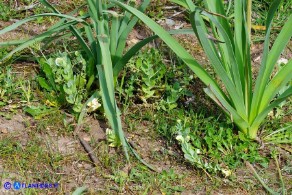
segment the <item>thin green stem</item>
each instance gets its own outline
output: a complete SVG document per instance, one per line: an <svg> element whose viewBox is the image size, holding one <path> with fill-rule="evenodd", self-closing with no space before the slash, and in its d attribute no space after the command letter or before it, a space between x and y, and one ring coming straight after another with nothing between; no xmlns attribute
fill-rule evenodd
<svg viewBox="0 0 292 195"><path fill-rule="evenodd" d="M254 175L262 185L265 189L268 192L273 195L276 195L277 193L267 186L263 180L258 174L252 165L247 161L245 163L248 168L252 171Z"/></svg>
<svg viewBox="0 0 292 195"><path fill-rule="evenodd" d="M247 28L249 39L250 41L251 39L251 21L252 7L252 0L248 0L247 3Z"/></svg>
<svg viewBox="0 0 292 195"><path fill-rule="evenodd" d="M285 195L286 193L285 186L281 172L281 171L277 157L277 155L274 156L274 157L278 171L279 175L279 177L281 184L282 190L282 194Z"/></svg>

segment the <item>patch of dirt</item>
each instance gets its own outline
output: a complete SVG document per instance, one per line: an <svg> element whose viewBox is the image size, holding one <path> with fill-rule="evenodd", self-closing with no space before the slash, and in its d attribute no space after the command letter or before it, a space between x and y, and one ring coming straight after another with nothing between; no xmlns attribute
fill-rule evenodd
<svg viewBox="0 0 292 195"><path fill-rule="evenodd" d="M28 140L28 134L25 129L26 129L24 122L25 122L24 116L20 115L22 114L18 114L16 115L15 115L10 119L9 120L4 118L0 116L0 140L2 136L4 136L14 134L16 134L19 139L19 144L20 142L22 146L25 146L27 144Z"/></svg>
<svg viewBox="0 0 292 195"><path fill-rule="evenodd" d="M105 128L106 128L106 124L102 124L102 126L99 121L91 117L89 117L85 119L84 124L87 125L88 125L89 129L90 129L88 133L81 133L81 135L88 136L93 139L94 142L99 142L106 139Z"/></svg>
<svg viewBox="0 0 292 195"><path fill-rule="evenodd" d="M19 132L24 130L25 128L24 123L23 125L24 120L23 116L18 114L19 115L15 115L10 119L6 119L2 117L0 117L0 129L1 133L10 133L18 131Z"/></svg>
<svg viewBox="0 0 292 195"><path fill-rule="evenodd" d="M47 27L43 25L42 26L34 24L25 24L27 25L23 25L17 28L17 30L9 31L11 32L0 35L0 42L15 40L27 39L38 34L39 34L44 31ZM17 21L18 20L13 20L8 22L0 21L0 28L2 29L9 26L10 25Z"/></svg>

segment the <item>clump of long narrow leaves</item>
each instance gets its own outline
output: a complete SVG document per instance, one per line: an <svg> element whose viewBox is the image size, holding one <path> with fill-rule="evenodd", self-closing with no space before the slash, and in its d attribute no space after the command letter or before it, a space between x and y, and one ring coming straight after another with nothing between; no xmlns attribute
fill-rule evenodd
<svg viewBox="0 0 292 195"><path fill-rule="evenodd" d="M292 79L292 59L285 65L273 76L272 72L279 57L286 46L292 35L291 27L292 23L292 14L288 19L278 36L270 50L270 34L273 17L281 1L275 0L272 4L268 16L266 24L266 33L262 58L261 67L253 88L250 44L250 21L246 20L251 17L247 7L249 7L246 1L240 0L234 1L234 27L232 27L224 9L223 1L206 0L204 1L208 11L199 8L190 0L180 1L182 5L190 10L190 19L193 29L197 36L217 75L222 82L223 86L219 85L187 51L168 33L160 26L144 14L136 9L115 0L111 1L138 17L176 53L206 85L205 91L220 107L226 114L239 128L243 132L253 139L257 139L257 132L260 126L270 111L286 99L292 94L292 86L290 86L280 95L277 94Z"/></svg>
<svg viewBox="0 0 292 195"><path fill-rule="evenodd" d="M113 4L99 0L87 0L87 4L75 10L69 14L63 14L53 6L46 0L39 0L42 4L53 12L35 15L28 17L0 30L0 35L15 29L21 25L40 17L51 16L59 17L61 20L51 27L46 31L30 39L24 40L19 40L4 42L0 43L0 46L18 45L0 61L2 62L12 57L15 53L36 43L42 41L47 45L55 39L72 35L76 38L84 53L85 59L87 59L87 71L90 83L98 82L96 80L98 77L99 87L98 92L100 93L105 113L111 127L114 131L117 139L116 142L123 146L127 160L129 160L128 149L130 148L136 157L138 157L136 153L132 150L125 137L122 128L120 115L120 111L117 106L115 98L115 81L121 69L136 52L155 37L151 37L136 44L125 53L126 40L128 35L131 31L137 22L139 18L133 17L131 13L126 11L122 15L112 10ZM73 16L79 9L87 7L88 12L80 16ZM137 9L143 12L151 0L145 0ZM78 123L80 123L85 113L83 109L79 117ZM96 96L95 92L89 100ZM83 107L86 108L86 103Z"/></svg>

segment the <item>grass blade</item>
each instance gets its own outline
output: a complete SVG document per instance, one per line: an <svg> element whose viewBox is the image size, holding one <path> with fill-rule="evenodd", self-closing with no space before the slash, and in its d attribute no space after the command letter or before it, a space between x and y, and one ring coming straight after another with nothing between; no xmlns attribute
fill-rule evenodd
<svg viewBox="0 0 292 195"><path fill-rule="evenodd" d="M41 41L46 38L51 36L52 34L68 28L72 25L76 24L76 21L71 21L63 25L50 30L43 33L34 37L34 38L27 41L20 45L14 49L0 60L3 61L9 58L14 54L19 51L23 50L23 49L28 47L37 42Z"/></svg>
<svg viewBox="0 0 292 195"><path fill-rule="evenodd" d="M63 14L51 13L46 13L44 14L40 14L32 16L29 17L19 21L1 30L0 31L0 35L8 32L13 30L22 25L28 22L36 19L41 17L50 16L56 16L56 17L69 19L76 22L82 23L87 25L86 21L80 18L76 18L68 15Z"/></svg>

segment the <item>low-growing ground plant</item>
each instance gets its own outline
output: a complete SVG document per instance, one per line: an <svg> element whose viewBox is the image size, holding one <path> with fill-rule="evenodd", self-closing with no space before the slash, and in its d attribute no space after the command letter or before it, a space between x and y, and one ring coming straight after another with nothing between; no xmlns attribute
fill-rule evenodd
<svg viewBox="0 0 292 195"><path fill-rule="evenodd" d="M258 151L259 147L257 143L253 142L249 139L241 132L234 136L233 127L231 121L228 122L224 121L219 121L213 117L206 118L201 114L196 114L191 112L186 115L176 115L180 116L177 120L175 126L173 126L171 131L177 134L176 138L181 145L185 158L199 168L201 168L211 173L220 173L226 177L230 176L235 169L243 165L243 161L247 161L253 163L260 163L263 167L268 167L268 159L265 157L260 155Z"/></svg>
<svg viewBox="0 0 292 195"><path fill-rule="evenodd" d="M3 67L0 68L0 105L2 106L7 104L11 97L15 92L16 85L15 80L15 76L12 72L12 70L11 66L6 66L5 68Z"/></svg>
<svg viewBox="0 0 292 195"><path fill-rule="evenodd" d="M74 56L76 63L73 63L74 61L70 59L69 55L66 53L61 53L54 58L44 59L44 58L39 60L40 66L44 76L38 76L37 79L41 87L50 92L54 92L58 98L60 106L68 104L72 106L73 111L77 113L81 112L84 100L86 100L89 92L85 89L89 89L91 83L87 82L86 78L86 62L79 52L75 52Z"/></svg>
<svg viewBox="0 0 292 195"><path fill-rule="evenodd" d="M150 105L157 110L163 110L167 112L177 108L180 99L185 96L192 96L192 93L188 90L189 82L193 79L193 75L188 74L186 67L183 63L178 63L175 68L171 67L168 63L164 62L165 57L158 49L150 48L139 52L137 56L134 57L129 61L121 75L120 83L118 89L120 102L128 107L130 101L134 103L142 103L146 105Z"/></svg>
<svg viewBox="0 0 292 195"><path fill-rule="evenodd" d="M233 123L221 116L214 117L202 112L198 113L190 108L177 108L166 114L165 111L160 111L150 120L155 120L155 129L157 129L160 135L164 137L168 146L173 147L178 143L182 149L185 159L190 162L194 166L214 175L226 177L230 178L237 169L243 167L245 161L253 163L257 163L264 167L267 167L269 162L269 156L259 151L260 146L258 143L251 140L242 132L235 133Z"/></svg>
<svg viewBox="0 0 292 195"><path fill-rule="evenodd" d="M8 6L7 3L5 6L5 2L0 2L0 20L4 21L8 21L10 18L11 14L15 13L14 12L12 8L11 10L12 6L12 1L8 2Z"/></svg>
<svg viewBox="0 0 292 195"><path fill-rule="evenodd" d="M138 55L131 59L126 66L125 69L121 75L122 79L121 80L121 85L120 89L123 94L125 100L128 97L138 97L138 101L140 101L146 104L155 102L161 99L165 86L165 80L164 82L165 74L167 68L163 61L161 53L157 49L151 48L139 52Z"/></svg>

